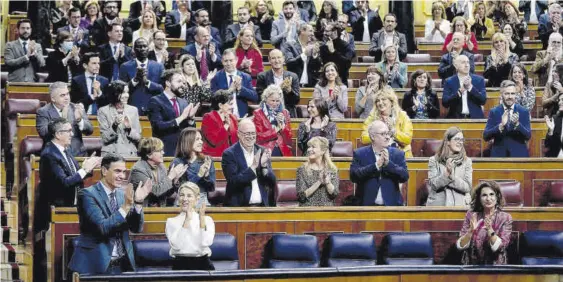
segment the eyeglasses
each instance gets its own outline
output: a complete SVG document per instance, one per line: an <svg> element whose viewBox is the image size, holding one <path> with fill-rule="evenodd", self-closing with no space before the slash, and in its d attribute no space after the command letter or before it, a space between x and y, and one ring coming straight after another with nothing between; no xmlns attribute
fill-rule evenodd
<svg viewBox="0 0 563 282"><path fill-rule="evenodd" d="M458 143L464 143L465 141L465 139L463 138L453 138L450 140Z"/></svg>
<svg viewBox="0 0 563 282"><path fill-rule="evenodd" d="M69 130L60 130L56 132L70 133L72 132L72 129L67 129Z"/></svg>
<svg viewBox="0 0 563 282"><path fill-rule="evenodd" d="M384 132L378 132L374 134L379 135L384 137L388 137L390 136L390 132L388 131Z"/></svg>
<svg viewBox="0 0 563 282"><path fill-rule="evenodd" d="M251 138L256 137L256 132L247 132L237 131L245 138Z"/></svg>

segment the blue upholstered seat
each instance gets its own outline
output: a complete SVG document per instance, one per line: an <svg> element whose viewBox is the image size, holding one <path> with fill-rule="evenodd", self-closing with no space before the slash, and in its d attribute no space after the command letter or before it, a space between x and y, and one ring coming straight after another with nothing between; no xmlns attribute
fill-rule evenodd
<svg viewBox="0 0 563 282"><path fill-rule="evenodd" d="M403 233L391 233L385 236L382 242L381 250L382 250L381 264L398 265L433 265L433 250L431 237L429 233L417 232L407 232Z"/></svg>
<svg viewBox="0 0 563 282"><path fill-rule="evenodd" d="M367 266L375 265L377 261L377 254L376 247L373 236L370 234L340 234L336 233L330 235L327 239L324 251L323 266L332 267L344 267Z"/></svg>
<svg viewBox="0 0 563 282"><path fill-rule="evenodd" d="M522 264L527 265L563 265L563 231L545 231L537 230L535 231L527 231L523 233L521 238L520 252L522 260Z"/></svg>
<svg viewBox="0 0 563 282"><path fill-rule="evenodd" d="M216 270L235 270L239 269L239 260L237 248L237 243L236 238L232 235L228 233L216 233L214 239L212 246L210 248L212 252L211 258L210 258Z"/></svg>
<svg viewBox="0 0 563 282"><path fill-rule="evenodd" d="M267 268L315 268L320 266L320 256L316 237L309 235L274 235L272 238L267 251L270 255L267 259Z"/></svg>

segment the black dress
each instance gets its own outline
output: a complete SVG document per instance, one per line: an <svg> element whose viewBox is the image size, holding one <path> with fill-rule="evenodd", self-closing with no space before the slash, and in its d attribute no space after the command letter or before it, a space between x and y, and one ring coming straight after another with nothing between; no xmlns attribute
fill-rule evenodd
<svg viewBox="0 0 563 282"><path fill-rule="evenodd" d="M67 56L58 49L56 49L49 53L46 62L48 72L48 76L45 82L53 82L60 81L70 83L72 77L82 74L84 71L80 64L80 62L73 59L68 60L67 65L68 66L64 66L62 60ZM70 71L70 78L69 75L69 69Z"/></svg>

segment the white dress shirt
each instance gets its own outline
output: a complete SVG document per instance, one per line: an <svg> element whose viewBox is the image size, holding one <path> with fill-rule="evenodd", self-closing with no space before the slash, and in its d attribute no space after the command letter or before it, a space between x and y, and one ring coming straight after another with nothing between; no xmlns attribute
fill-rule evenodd
<svg viewBox="0 0 563 282"><path fill-rule="evenodd" d="M87 88L88 94L93 101L96 101L92 94L92 81L89 77L93 76L95 81L97 76L96 74L93 74L87 71L85 71L85 75ZM86 110L87 114L91 115L92 113L92 105L90 105ZM98 97L100 97L102 94L101 89Z"/></svg>
<svg viewBox="0 0 563 282"><path fill-rule="evenodd" d="M190 220L187 228L182 227L186 217L186 213L182 212L177 216L172 218L168 218L166 223L165 232L170 245L170 249L169 253L171 257L181 256L182 257L192 257L211 256L211 251L209 247L212 245L215 233L215 227L214 222L211 217L205 215L205 229L200 228L200 222L199 215L195 212Z"/></svg>
<svg viewBox="0 0 563 282"><path fill-rule="evenodd" d="M378 205L384 205L384 202L382 196L382 190L380 185L378 194L375 200L375 204ZM375 164L377 169L380 170L380 168L377 164L379 157L378 153L373 150L375 157L376 161ZM381 179L381 175L379 178Z"/></svg>
<svg viewBox="0 0 563 282"><path fill-rule="evenodd" d="M384 32L385 38L384 45L381 45L386 47L394 44L394 40L393 42L394 36L394 32L390 33Z"/></svg>
<svg viewBox="0 0 563 282"><path fill-rule="evenodd" d="M371 36L369 30L369 9L367 14L366 12L365 18L363 23L364 29L364 31L362 37L362 42L368 43L371 42Z"/></svg>
<svg viewBox="0 0 563 282"><path fill-rule="evenodd" d="M460 83L460 89L462 92L462 114L469 114L468 101L468 90L466 90L463 84L463 80L465 79L465 76L463 77L459 75L458 76Z"/></svg>
<svg viewBox="0 0 563 282"><path fill-rule="evenodd" d="M300 55L303 62L303 71L300 80L300 84L304 85L309 83L308 72L307 68L308 62L308 57L306 53L305 52L307 45L308 44L302 44L302 43L299 39L298 42L301 46L302 51L301 55Z"/></svg>
<svg viewBox="0 0 563 282"><path fill-rule="evenodd" d="M254 178L251 183L252 187L252 191L250 199L249 204L261 204L262 202L261 194L260 192L257 178ZM241 147L244 154L245 160L248 167L250 168L254 161L254 149L253 147L251 152L249 152L243 147L239 144ZM257 173L255 170L255 174L257 175Z"/></svg>
<svg viewBox="0 0 563 282"><path fill-rule="evenodd" d="M229 88L231 83L233 83L236 76L238 76L238 74L236 70L233 72L229 73L226 71L225 70L226 80ZM233 113L236 117L240 117L238 108L237 99L237 93L236 90L233 94L232 92L234 102L233 103ZM229 77L230 75L231 77L231 78Z"/></svg>

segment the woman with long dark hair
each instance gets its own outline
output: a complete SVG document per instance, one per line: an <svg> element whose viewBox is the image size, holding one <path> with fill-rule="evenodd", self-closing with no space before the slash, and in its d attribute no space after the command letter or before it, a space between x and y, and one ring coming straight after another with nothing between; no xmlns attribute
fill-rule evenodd
<svg viewBox="0 0 563 282"><path fill-rule="evenodd" d="M408 115L412 119L431 119L439 117L440 111L439 101L436 93L432 88L432 78L429 72L420 69L414 72L411 76L410 83L411 90L406 92L405 92L402 103L402 108Z"/></svg>

